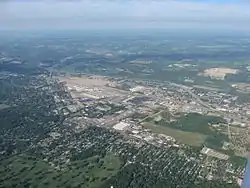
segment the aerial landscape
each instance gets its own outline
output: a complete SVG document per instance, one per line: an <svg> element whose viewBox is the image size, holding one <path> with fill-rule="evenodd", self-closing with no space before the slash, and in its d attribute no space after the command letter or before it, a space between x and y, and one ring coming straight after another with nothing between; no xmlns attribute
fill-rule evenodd
<svg viewBox="0 0 250 188"><path fill-rule="evenodd" d="M186 32L174 29L137 29L123 30L87 30L39 31L0 31L0 188L51 188L194 188L240 188L250 150L250 32L241 31L233 32L229 31L197 32L197 30Z"/></svg>

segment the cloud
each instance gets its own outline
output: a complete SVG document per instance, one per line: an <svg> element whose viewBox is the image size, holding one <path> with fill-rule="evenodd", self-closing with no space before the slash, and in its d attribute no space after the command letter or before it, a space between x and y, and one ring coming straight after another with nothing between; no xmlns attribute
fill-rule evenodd
<svg viewBox="0 0 250 188"><path fill-rule="evenodd" d="M137 1L131 0L115 0L111 1L105 0L99 0L93 1L89 0L77 1L68 1L45 0L41 1L9 1L4 3L0 3L0 24L2 28L84 28L99 27L97 28L122 27L135 27L139 26L152 27L164 27L172 24L182 26L186 25L192 27L192 25L199 27L199 24L208 27L222 26L233 27L237 24L237 27L245 28L250 27L246 24L250 22L250 5L245 3L242 1L231 0L230 3L221 0L213 1L201 1L195 0L191 1L183 0L160 0L156 1L150 0Z"/></svg>

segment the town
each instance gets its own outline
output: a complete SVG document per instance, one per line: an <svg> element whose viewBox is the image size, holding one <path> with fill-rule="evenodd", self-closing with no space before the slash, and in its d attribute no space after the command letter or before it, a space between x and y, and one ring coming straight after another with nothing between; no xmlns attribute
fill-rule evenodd
<svg viewBox="0 0 250 188"><path fill-rule="evenodd" d="M102 153L105 155L110 152L122 157L125 166L139 163L145 167L153 168L154 173L173 173L174 178L181 173L186 179L180 180L185 186L199 180L215 180L219 177L228 182L240 181L244 170L244 160L237 156L246 156L246 146L248 134L246 123L249 119L246 115L250 104L239 105L235 108L231 108L237 97L214 91L205 92L199 89L169 82L162 83L146 80L134 80L87 75L79 75L77 76L57 76L53 78L45 76L38 78L33 77L26 81L33 83L22 91L14 94L9 102L16 104L23 103L26 94L32 104L35 101L39 102L40 109L46 112L49 118L47 123L41 122L44 132L32 132L34 129L27 132L27 127L18 127L8 131L3 130L2 136L3 143L1 153L6 156L8 152L17 152L27 146L27 151L39 156L54 168L65 171L78 159ZM7 77L14 83L19 82L24 78L15 75ZM181 171L176 171L174 164L181 166L185 165ZM221 143L213 145L213 136L219 137L215 141ZM45 94L49 96L49 102L44 101ZM8 144L12 144L13 151L9 151ZM24 118L28 122L34 122L35 120ZM115 183L111 179L107 186ZM31 91L36 92L32 99ZM203 128L194 127L202 124ZM238 109L243 109L240 114ZM171 164L173 159L175 163Z"/></svg>
<svg viewBox="0 0 250 188"><path fill-rule="evenodd" d="M191 53L199 48L200 42L216 46L217 37L208 42L206 37L201 39L194 37L185 48L182 40L176 39L169 43L164 36L154 36L154 40L143 36L125 37L117 36L107 40L105 36L87 35L86 39L80 34L75 36L53 37L36 35L32 38L16 40L7 37L2 39L0 57L0 119L1 123L0 136L0 187L28 187L121 188L153 188L197 188L216 187L239 188L245 171L246 159L250 144L249 135L250 108L249 87L249 64L235 53L226 60L227 51L232 51L240 45L248 47L248 38L242 38L232 41L232 45L224 46L217 61L213 59L215 51L200 49L201 56ZM180 47L176 53L174 46ZM213 58L207 59L210 54Z"/></svg>

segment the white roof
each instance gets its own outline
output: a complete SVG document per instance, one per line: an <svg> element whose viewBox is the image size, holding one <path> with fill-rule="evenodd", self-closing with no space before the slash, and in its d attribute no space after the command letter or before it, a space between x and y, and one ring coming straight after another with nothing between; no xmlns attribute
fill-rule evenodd
<svg viewBox="0 0 250 188"><path fill-rule="evenodd" d="M117 130L122 130L126 127L130 125L129 124L124 122L121 122L112 127Z"/></svg>

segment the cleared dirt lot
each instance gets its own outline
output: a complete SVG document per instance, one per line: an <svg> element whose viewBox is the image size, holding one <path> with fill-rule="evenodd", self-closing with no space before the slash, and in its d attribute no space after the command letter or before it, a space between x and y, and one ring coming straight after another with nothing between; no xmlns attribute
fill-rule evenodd
<svg viewBox="0 0 250 188"><path fill-rule="evenodd" d="M224 77L228 74L235 74L239 72L239 70L238 69L224 68L212 68L208 69L204 70L205 71L201 74L204 76L205 76L217 79L224 79Z"/></svg>

